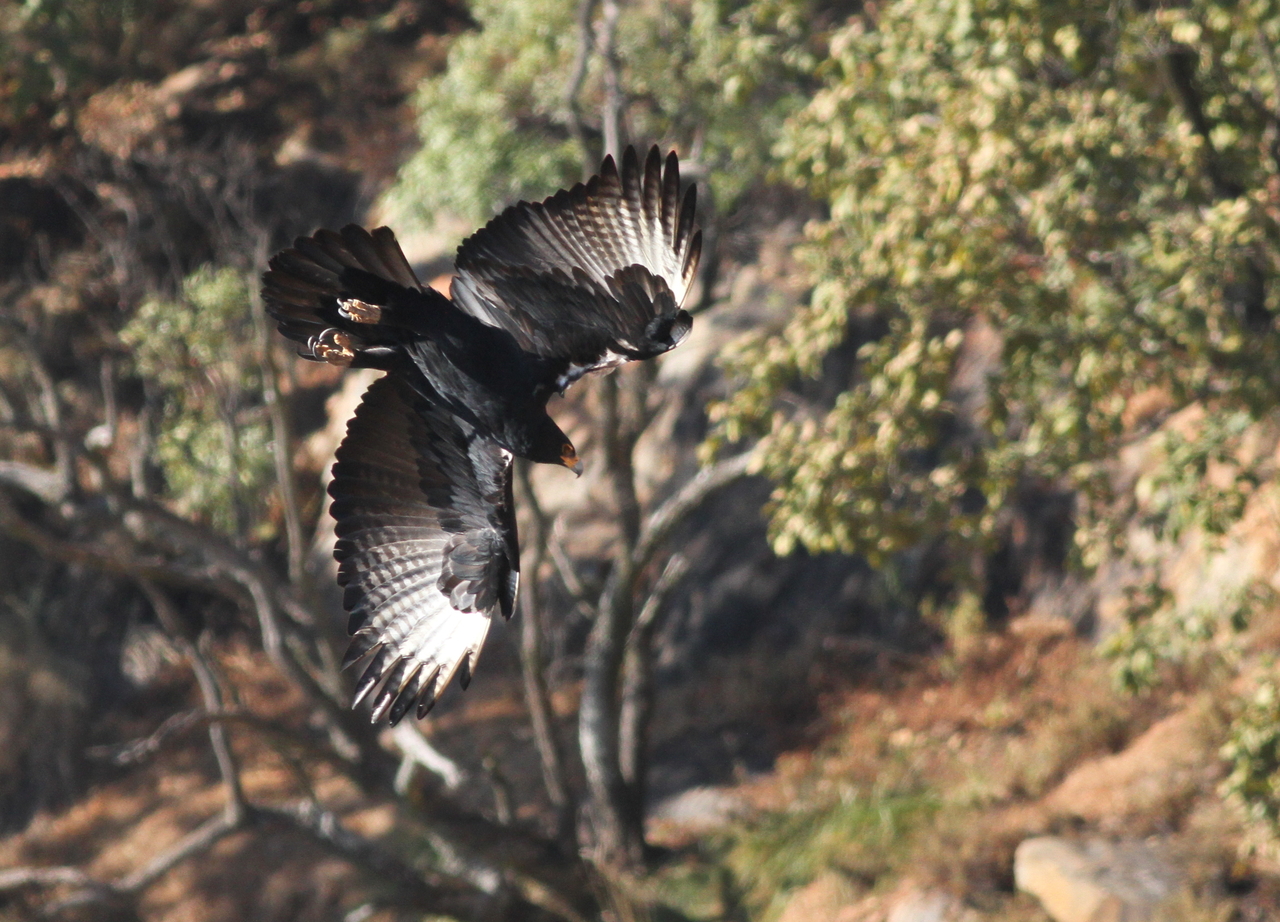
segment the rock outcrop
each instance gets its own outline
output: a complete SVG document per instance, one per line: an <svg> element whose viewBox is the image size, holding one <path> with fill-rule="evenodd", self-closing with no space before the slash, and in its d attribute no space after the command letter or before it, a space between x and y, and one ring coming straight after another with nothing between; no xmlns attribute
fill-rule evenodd
<svg viewBox="0 0 1280 922"><path fill-rule="evenodd" d="M1179 873L1176 865L1165 851L1156 845L1143 842L1113 842L1097 839L1077 843L1058 837L1046 836L1024 840L1016 851L1014 870L1017 888L1036 897L1055 922L1154 922L1159 906L1173 895L1179 885Z"/></svg>

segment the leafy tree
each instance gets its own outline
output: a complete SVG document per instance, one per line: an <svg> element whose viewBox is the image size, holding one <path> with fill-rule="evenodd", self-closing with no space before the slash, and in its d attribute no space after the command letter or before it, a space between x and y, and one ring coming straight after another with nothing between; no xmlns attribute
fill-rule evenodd
<svg viewBox="0 0 1280 922"><path fill-rule="evenodd" d="M583 177L583 163L597 164L605 149L603 120L609 69L591 28L596 3L544 0L516 4L479 0L471 10L481 29L458 38L451 48L446 71L423 82L416 97L421 148L408 160L387 199L399 221L431 224L442 211L476 222L519 198L536 198ZM691 0L678 4L630 4L620 7L610 58L616 66L625 110L625 134L642 144L663 138L693 152L712 178L709 184L725 208L770 166L770 148L787 116L802 105L815 63L813 19L820 18L821 4L791 0Z"/></svg>
<svg viewBox="0 0 1280 922"><path fill-rule="evenodd" d="M273 485L270 425L262 402L261 361L246 360L245 345L257 342L247 279L235 269L203 267L184 280L178 299L152 298L145 301L119 335L131 350L136 371L161 391L155 453L171 494L187 512L236 537L244 537L251 526L270 528L266 521L250 521L250 508L261 508Z"/></svg>
<svg viewBox="0 0 1280 922"><path fill-rule="evenodd" d="M1166 412L1200 400L1213 418L1252 421L1274 408L1280 349L1273 319L1280 302L1275 276L1280 264L1280 88L1275 49L1280 41L1280 12L1273 3L1197 0L1171 9L1137 2L998 0L902 0L868 9L833 38L822 89L789 125L778 148L786 175L829 207L829 218L811 225L802 253L813 283L811 302L781 329L750 338L729 362L742 387L715 411L721 441L763 437L761 468L776 480L771 533L780 552L799 546L860 552L877 564L927 540L946 544L960 580L982 578L970 563L994 543L1014 490L1027 483L1064 483L1079 491L1077 534L1085 564L1108 552L1116 535L1089 522L1108 499L1110 482L1099 466L1139 424L1125 414L1136 396L1157 393ZM810 399L804 382L821 374L825 357L841 346L857 349L853 370L835 402ZM1215 494L1189 498L1215 505L1194 515L1222 525L1234 506Z"/></svg>
<svg viewBox="0 0 1280 922"><path fill-rule="evenodd" d="M1249 819L1263 824L1274 832L1280 825L1280 690L1272 677L1261 680L1253 691L1238 703L1239 710L1228 740L1222 748L1221 755L1231 768L1221 787L1222 793L1242 807Z"/></svg>

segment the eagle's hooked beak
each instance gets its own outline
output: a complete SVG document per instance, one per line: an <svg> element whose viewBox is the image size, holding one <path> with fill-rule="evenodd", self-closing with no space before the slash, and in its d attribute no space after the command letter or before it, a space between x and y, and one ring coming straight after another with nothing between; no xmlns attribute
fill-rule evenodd
<svg viewBox="0 0 1280 922"><path fill-rule="evenodd" d="M562 448L561 463L580 477L583 469L582 462L577 455L574 446L566 442Z"/></svg>

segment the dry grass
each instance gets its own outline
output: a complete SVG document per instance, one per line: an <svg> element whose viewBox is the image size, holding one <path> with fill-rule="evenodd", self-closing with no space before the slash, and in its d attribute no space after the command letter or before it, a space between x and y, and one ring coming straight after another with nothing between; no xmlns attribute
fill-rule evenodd
<svg viewBox="0 0 1280 922"><path fill-rule="evenodd" d="M1013 891L1013 850L1028 835L1065 831L1079 823L1046 807L1047 796L1078 766L1122 750L1170 711L1191 706L1206 718L1194 722L1211 761L1224 726L1212 704L1223 691L1209 675L1197 695L1182 687L1139 698L1116 692L1107 663L1067 631L1023 626L1002 635L972 636L945 657L827 692L817 726L818 742L780 756L775 772L738 788L760 811L661 873L659 891L692 919L776 919L792 893L824 874L841 874L856 893L885 895L906 880L963 895L974 917L993 922L1038 922L1049 919L1032 898ZM1276 908L1268 872L1250 869L1260 882L1244 894L1227 894L1222 884L1242 842L1242 828L1209 783L1173 804L1160 804L1159 816L1131 816L1132 829L1157 832L1180 847L1191 886L1171 903L1166 919L1196 922L1265 918Z"/></svg>

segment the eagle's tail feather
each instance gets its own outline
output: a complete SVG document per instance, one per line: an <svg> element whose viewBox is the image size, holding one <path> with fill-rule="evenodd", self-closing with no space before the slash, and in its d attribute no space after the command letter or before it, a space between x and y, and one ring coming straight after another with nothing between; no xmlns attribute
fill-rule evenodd
<svg viewBox="0 0 1280 922"><path fill-rule="evenodd" d="M380 227L371 232L352 223L338 232L321 229L311 236L297 238L293 247L274 256L263 278L263 295L282 335L300 344L299 354L308 359L349 366L382 366L401 341L398 331L413 327L414 312L405 306L424 291L389 227Z"/></svg>

